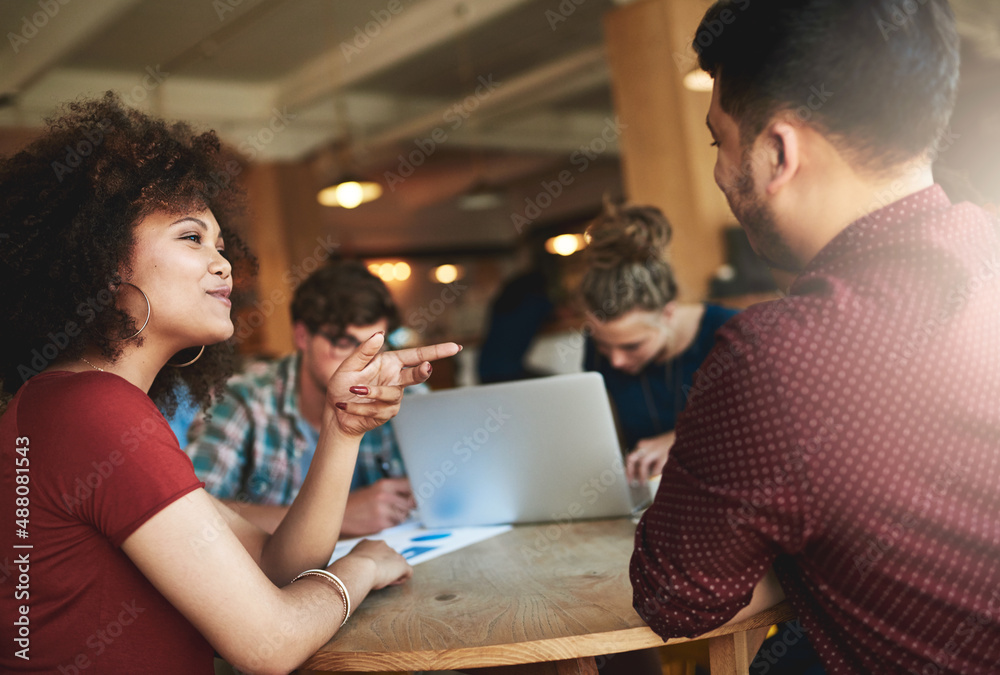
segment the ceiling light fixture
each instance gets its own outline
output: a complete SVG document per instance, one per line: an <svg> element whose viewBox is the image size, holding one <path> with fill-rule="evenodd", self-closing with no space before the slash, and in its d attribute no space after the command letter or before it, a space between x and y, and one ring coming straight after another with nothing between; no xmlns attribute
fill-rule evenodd
<svg viewBox="0 0 1000 675"><path fill-rule="evenodd" d="M456 203L458 208L465 211L478 211L492 209L503 205L504 201L503 197L496 190L492 188L484 181L477 181L471 189L459 196Z"/></svg>
<svg viewBox="0 0 1000 675"><path fill-rule="evenodd" d="M332 154L337 160L338 171L326 173L325 177L335 176L339 179L319 190L316 201L325 206L352 209L377 199L383 194L383 188L379 183L363 178L354 173L356 169L353 136L351 132L346 100L346 92L339 88L333 94L334 113L333 120L334 124L333 137L335 141L331 148ZM335 79L340 79L339 60L335 60Z"/></svg>
<svg viewBox="0 0 1000 675"><path fill-rule="evenodd" d="M685 75L683 82L686 89L697 92L711 92L714 87L714 80L710 74L700 68L696 68Z"/></svg>
<svg viewBox="0 0 1000 675"><path fill-rule="evenodd" d="M449 284L464 277L464 269L460 266L449 264L442 264L432 270L431 277L436 283Z"/></svg>
<svg viewBox="0 0 1000 675"><path fill-rule="evenodd" d="M379 263L375 262L367 265L368 270L374 275L379 277L383 282L402 281L407 280L411 275L412 270L408 263L401 261L394 262L390 261Z"/></svg>
<svg viewBox="0 0 1000 675"><path fill-rule="evenodd" d="M362 204L373 201L381 196L383 191L382 186L378 183L354 176L345 176L342 180L321 190L316 197L319 203L325 206L353 209Z"/></svg>
<svg viewBox="0 0 1000 675"><path fill-rule="evenodd" d="M563 234L551 238L546 241L545 246L546 251L552 254L563 256L569 256L586 247L586 242L582 234Z"/></svg>

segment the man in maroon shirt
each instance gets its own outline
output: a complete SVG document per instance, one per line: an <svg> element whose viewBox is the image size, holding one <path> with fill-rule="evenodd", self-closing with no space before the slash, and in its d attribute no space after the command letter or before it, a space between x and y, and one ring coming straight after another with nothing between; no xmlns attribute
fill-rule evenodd
<svg viewBox="0 0 1000 675"><path fill-rule="evenodd" d="M948 125L958 81L958 41L954 18L945 0L780 0L718 2L707 13L693 41L702 67L716 79L707 121L719 150L714 176L760 257L797 277L785 299L752 307L719 330L715 349L700 369L654 504L639 524L630 571L637 610L662 637L694 636L787 596L828 673L984 673L1000 671L1000 230L985 212L970 204L952 205L930 175L932 161L949 143ZM772 567L781 587L768 582Z"/></svg>

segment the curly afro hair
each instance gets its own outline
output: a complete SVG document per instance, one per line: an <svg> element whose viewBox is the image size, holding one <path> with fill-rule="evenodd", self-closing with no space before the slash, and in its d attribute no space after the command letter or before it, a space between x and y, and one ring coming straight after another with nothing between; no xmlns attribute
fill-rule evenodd
<svg viewBox="0 0 1000 675"><path fill-rule="evenodd" d="M154 211L176 214L209 208L218 221L227 244L226 254L235 269L255 269L255 260L232 227L244 210L244 194L231 181L233 160L227 163L215 132L196 134L184 124L169 124L124 106L117 96L109 91L100 99L69 103L60 118L49 120L47 132L20 152L0 160L0 287L4 291L0 296L0 412L25 381L53 363L78 359L89 349L97 349L110 361L119 357L126 345L143 339L124 340L138 331L135 319L115 306L114 291L130 274L135 226ZM148 394L168 414L175 410L177 385L183 380L195 401L206 406L216 387L231 374L236 357L229 343L209 346L194 366L161 369ZM171 360L188 361L194 353L186 351Z"/></svg>

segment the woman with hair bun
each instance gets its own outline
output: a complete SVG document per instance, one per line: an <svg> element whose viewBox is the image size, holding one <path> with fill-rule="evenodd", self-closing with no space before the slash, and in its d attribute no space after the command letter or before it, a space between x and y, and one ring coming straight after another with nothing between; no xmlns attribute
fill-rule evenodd
<svg viewBox="0 0 1000 675"><path fill-rule="evenodd" d="M626 446L630 450L625 467L630 480L642 483L661 472L674 441L674 426L692 384L693 375L713 347L715 331L738 312L706 304L681 304L676 301L677 286L665 252L671 237L671 225L657 208L606 202L603 211L588 227L589 244L585 252L586 269L580 290L586 312L589 335L585 346L584 369L601 373L616 410Z"/></svg>
<svg viewBox="0 0 1000 675"><path fill-rule="evenodd" d="M321 433L312 467L288 515L270 536L206 493L157 405L171 412L178 380L203 404L230 373L233 271L252 267L252 258L232 228L243 198L230 182L217 137L159 121L127 108L110 91L102 100L75 102L32 145L0 162L0 491L5 497L0 547L10 553L17 578L0 597L0 672L213 673L213 650L243 671L273 673L291 671L329 640L371 590L405 581L412 572L405 560L382 542L362 541L349 555L327 566L339 533L361 435L396 414L404 386L427 380L431 360L454 355L460 348L453 344L381 353L384 336L378 333L360 345L329 380Z"/></svg>

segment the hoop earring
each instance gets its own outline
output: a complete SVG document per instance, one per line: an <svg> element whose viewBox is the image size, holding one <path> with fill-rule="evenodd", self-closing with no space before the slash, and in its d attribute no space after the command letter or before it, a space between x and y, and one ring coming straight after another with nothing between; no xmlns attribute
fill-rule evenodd
<svg viewBox="0 0 1000 675"><path fill-rule="evenodd" d="M127 341L136 338L144 329L148 324L151 314L151 306L147 296L139 287L129 282L122 281L121 284L126 284L131 286L141 293L147 305L147 315L145 320L141 327L133 335L126 338L109 338L110 341Z"/></svg>
<svg viewBox="0 0 1000 675"><path fill-rule="evenodd" d="M166 364L176 368L181 368L189 366L198 361L203 354L205 350L205 346L203 345L198 353L194 358L189 361L185 363L179 364L168 363Z"/></svg>

